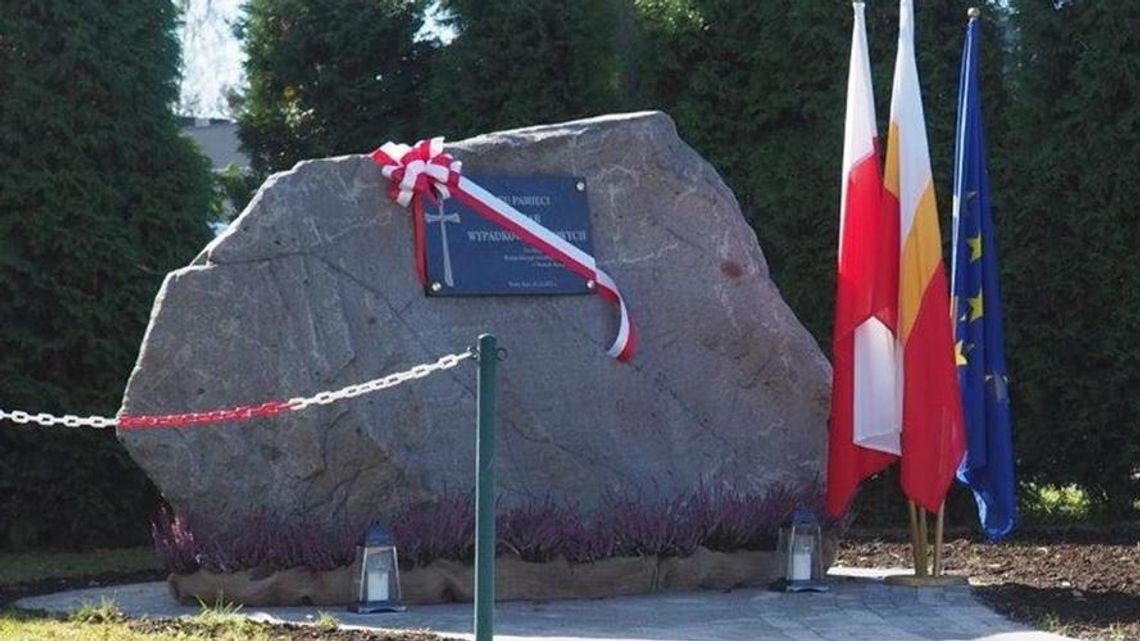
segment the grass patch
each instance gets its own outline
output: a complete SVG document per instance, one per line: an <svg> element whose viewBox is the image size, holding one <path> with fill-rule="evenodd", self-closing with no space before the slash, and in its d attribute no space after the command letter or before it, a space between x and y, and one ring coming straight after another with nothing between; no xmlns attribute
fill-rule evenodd
<svg viewBox="0 0 1140 641"><path fill-rule="evenodd" d="M69 621L83 623L111 623L123 621L124 617L117 604L113 600L103 597L99 603L84 602L80 608L69 616Z"/></svg>
<svg viewBox="0 0 1140 641"><path fill-rule="evenodd" d="M210 605L199 600L200 610L193 618L194 623L210 628L241 627L250 621L241 614L243 605L225 600L224 595L220 595L215 604Z"/></svg>
<svg viewBox="0 0 1140 641"><path fill-rule="evenodd" d="M326 633L330 633L339 629L340 623L339 619L331 613L326 611L319 611L317 617L312 624L319 630Z"/></svg>
<svg viewBox="0 0 1140 641"><path fill-rule="evenodd" d="M0 608L0 640L8 641L314 641L318 639L325 641L458 641L426 631L412 630L338 630L336 617L327 613L320 613L313 625L271 625L250 621L234 614L238 611L232 607L206 608L198 616L164 620L154 619L114 620L110 615L118 611L113 602L92 605L86 621L78 621L78 614L66 619L24 610Z"/></svg>
<svg viewBox="0 0 1140 641"><path fill-rule="evenodd" d="M0 584L10 584L27 583L48 579L93 576L106 573L124 573L162 569L160 564L151 547L99 550L84 552L54 552L0 553Z"/></svg>
<svg viewBox="0 0 1140 641"><path fill-rule="evenodd" d="M275 638L263 629L246 630L232 629L218 629L191 631L176 627L166 630L140 629L125 620L88 622L73 619L64 620L40 616L17 610L0 610L0 639L26 641L84 641L95 639L102 641L205 641L209 639L225 641L269 641Z"/></svg>
<svg viewBox="0 0 1140 641"><path fill-rule="evenodd" d="M77 579L85 583L89 577L151 572L162 569L150 547L77 553L65 552L40 552L16 554L0 554L0 641L313 641L318 638L327 641L446 641L433 633L418 631L378 631L340 630L337 617L329 612L319 612L311 626L269 625L252 621L241 615L241 606L219 598L218 605L203 605L198 615L177 619L127 619L113 600L84 603L72 615L66 616L2 606L4 596L12 598L27 594L27 585L39 582L73 581Z"/></svg>
<svg viewBox="0 0 1140 641"><path fill-rule="evenodd" d="M1087 522L1094 517L1094 506L1087 493L1077 485L1049 485L1027 484L1023 489L1021 499L1022 518L1025 523L1056 524L1069 524Z"/></svg>

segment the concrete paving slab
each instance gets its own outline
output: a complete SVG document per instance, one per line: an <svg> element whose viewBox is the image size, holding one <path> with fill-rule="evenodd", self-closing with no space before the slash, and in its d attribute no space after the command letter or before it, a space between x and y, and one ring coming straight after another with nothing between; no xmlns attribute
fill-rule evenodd
<svg viewBox="0 0 1140 641"><path fill-rule="evenodd" d="M1032 630L997 615L973 599L968 588L919 589L882 584L883 572L860 571L853 576L836 571L829 593L786 594L760 590L713 591L574 601L501 603L496 606L495 625L497 641L1073 641L1061 636ZM333 613L345 627L371 629L426 629L461 639L472 639L472 608L470 603L412 607L405 613L361 615L329 608L246 608L241 613L257 620L301 623L312 622L321 610ZM164 582L97 588L26 598L15 603L21 608L65 613L104 599L114 600L127 617L172 617L196 615L201 608L178 605L169 596Z"/></svg>

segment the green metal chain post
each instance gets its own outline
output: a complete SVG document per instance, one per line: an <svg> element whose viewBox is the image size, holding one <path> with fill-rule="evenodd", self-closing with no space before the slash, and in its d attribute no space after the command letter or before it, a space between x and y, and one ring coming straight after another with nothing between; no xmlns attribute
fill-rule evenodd
<svg viewBox="0 0 1140 641"><path fill-rule="evenodd" d="M494 578L495 546L494 449L498 350L496 336L484 333L479 338L478 348L476 474L477 491L476 495L475 580L474 595L475 607L474 624L476 641L493 641Z"/></svg>

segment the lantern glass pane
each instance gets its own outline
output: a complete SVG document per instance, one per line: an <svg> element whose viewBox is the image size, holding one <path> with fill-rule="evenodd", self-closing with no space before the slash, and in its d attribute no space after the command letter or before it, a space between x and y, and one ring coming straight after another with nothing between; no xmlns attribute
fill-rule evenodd
<svg viewBox="0 0 1140 641"><path fill-rule="evenodd" d="M789 579L793 581L810 581L813 577L814 539L807 533L798 529L793 529L794 534L792 538Z"/></svg>
<svg viewBox="0 0 1140 641"><path fill-rule="evenodd" d="M393 596L391 588L393 563L393 550L389 548L366 548L364 558L365 600L369 602L393 600Z"/></svg>
<svg viewBox="0 0 1140 641"><path fill-rule="evenodd" d="M777 552L783 556L785 568L785 580L791 580L792 572L792 552L791 547L792 533L792 529L788 527L782 527L779 531L777 546Z"/></svg>
<svg viewBox="0 0 1140 641"><path fill-rule="evenodd" d="M819 528L803 529L796 528L795 539L792 546L794 558L801 559L801 571L796 572L795 580L820 580L824 579L823 564L822 538Z"/></svg>

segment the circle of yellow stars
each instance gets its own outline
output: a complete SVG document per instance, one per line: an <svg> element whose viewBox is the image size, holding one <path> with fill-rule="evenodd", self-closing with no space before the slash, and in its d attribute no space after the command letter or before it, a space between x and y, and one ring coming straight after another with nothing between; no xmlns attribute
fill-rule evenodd
<svg viewBox="0 0 1140 641"><path fill-rule="evenodd" d="M966 299L969 306L969 312L960 316L959 321L974 322L983 316L984 311L983 293L979 285L978 295ZM970 249L970 264L982 258L982 239L980 232L977 236L965 239ZM974 345L964 345L964 340L958 340L955 344L955 360L957 366L963 366L968 364L966 354ZM958 306L956 299L952 308L957 310Z"/></svg>

